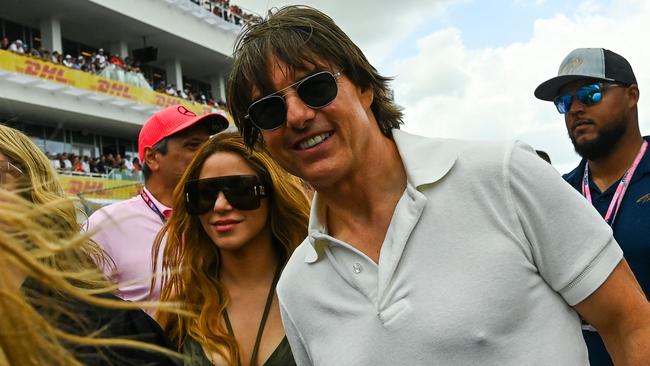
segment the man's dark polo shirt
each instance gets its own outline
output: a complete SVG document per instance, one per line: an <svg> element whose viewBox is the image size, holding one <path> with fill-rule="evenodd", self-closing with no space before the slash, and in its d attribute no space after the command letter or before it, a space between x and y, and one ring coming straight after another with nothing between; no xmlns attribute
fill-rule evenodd
<svg viewBox="0 0 650 366"><path fill-rule="evenodd" d="M632 177L614 222L613 227L614 236L622 249L625 257L641 286L646 294L650 293L650 146L649 146ZM590 176L590 188L593 204L600 214L604 217L619 183L618 181L603 192L593 183ZM608 358L605 350L597 336L591 332L585 332L585 338L587 342L590 354L590 362L594 365L611 365L611 362L602 361L603 356ZM583 159L576 169L562 177L582 194L581 183L583 177L586 161ZM650 142L650 136L645 136L645 140Z"/></svg>

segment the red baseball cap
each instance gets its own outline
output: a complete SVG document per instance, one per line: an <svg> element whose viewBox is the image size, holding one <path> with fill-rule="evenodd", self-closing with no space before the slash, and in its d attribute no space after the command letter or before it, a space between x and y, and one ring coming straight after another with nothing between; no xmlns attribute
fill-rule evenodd
<svg viewBox="0 0 650 366"><path fill-rule="evenodd" d="M144 151L146 147L151 147L163 139L187 128L199 122L205 122L209 129L211 135L221 132L229 126L229 121L224 115L217 113L209 113L204 115L198 116L186 107L179 104L164 109L151 116L143 126L139 133L138 150L140 161L144 163Z"/></svg>

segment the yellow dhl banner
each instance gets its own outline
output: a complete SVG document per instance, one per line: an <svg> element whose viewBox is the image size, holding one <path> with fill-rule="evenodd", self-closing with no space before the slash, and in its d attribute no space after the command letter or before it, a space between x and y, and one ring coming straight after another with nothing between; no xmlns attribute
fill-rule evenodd
<svg viewBox="0 0 650 366"><path fill-rule="evenodd" d="M58 178L66 192L71 195L83 194L84 198L105 199L121 200L130 198L139 194L143 184L136 181L122 180L112 180L81 176L75 176L59 175Z"/></svg>
<svg viewBox="0 0 650 366"><path fill-rule="evenodd" d="M198 115L212 112L212 107L205 105L191 102L184 99L141 88L133 85L108 79L82 71L69 68L65 66L45 61L25 55L16 54L5 50L0 50L0 68L11 72L15 72L90 91L106 94L140 103L148 104L163 108L177 104L182 104L186 106Z"/></svg>

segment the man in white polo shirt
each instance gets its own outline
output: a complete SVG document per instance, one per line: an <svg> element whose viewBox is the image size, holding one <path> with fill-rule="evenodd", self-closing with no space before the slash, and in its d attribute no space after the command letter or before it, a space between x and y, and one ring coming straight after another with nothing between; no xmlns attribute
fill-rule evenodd
<svg viewBox="0 0 650 366"><path fill-rule="evenodd" d="M473 143L416 136L398 130L403 115L389 97L388 78L382 77L368 62L360 49L323 13L307 7L296 6L279 9L265 19L249 25L238 41L229 86L228 107L249 146L262 141L276 160L291 173L304 179L316 189L308 236L291 257L277 288L286 333L298 365L586 365L588 361L580 325L580 315L600 330L614 359L621 364L650 364L650 309L608 228L597 215L534 150L524 144Z"/></svg>
<svg viewBox="0 0 650 366"><path fill-rule="evenodd" d="M101 208L89 217L89 228L93 239L106 251L116 266L108 265L104 268L105 274L119 285L119 296L126 300L134 301L155 300L159 298L160 280L150 297L149 293L153 271L152 266L152 246L155 238L167 218L171 215L172 193L181 176L199 148L211 135L221 131L228 127L228 120L220 114L214 113L198 116L183 105L174 105L152 115L142 128L139 135L138 147L140 159L143 163L144 187L140 194L130 199Z"/></svg>

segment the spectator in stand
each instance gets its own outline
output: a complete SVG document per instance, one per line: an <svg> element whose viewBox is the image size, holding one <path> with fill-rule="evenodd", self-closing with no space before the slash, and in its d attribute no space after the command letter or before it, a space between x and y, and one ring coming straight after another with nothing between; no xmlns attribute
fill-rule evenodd
<svg viewBox="0 0 650 366"><path fill-rule="evenodd" d="M41 56L39 50L35 48L31 48L29 52L29 55L32 57L37 58L41 58Z"/></svg>
<svg viewBox="0 0 650 366"><path fill-rule="evenodd" d="M77 70L81 70L84 62L84 57L80 55L75 60L72 67L73 68Z"/></svg>
<svg viewBox="0 0 650 366"><path fill-rule="evenodd" d="M166 86L164 81L160 81L156 87L155 90L157 92L164 93L166 90Z"/></svg>
<svg viewBox="0 0 650 366"><path fill-rule="evenodd" d="M67 153L63 153L61 157L62 166L64 170L66 170L71 171L73 167L71 160L69 158Z"/></svg>
<svg viewBox="0 0 650 366"><path fill-rule="evenodd" d="M126 154L124 159L124 163L126 167L129 171L132 171L134 168L134 166L131 160L131 156L128 154Z"/></svg>
<svg viewBox="0 0 650 366"><path fill-rule="evenodd" d="M22 40L18 39L19 40L15 40L9 47L9 51L15 52L16 53L23 54L24 52L23 44Z"/></svg>
<svg viewBox="0 0 650 366"><path fill-rule="evenodd" d="M115 157L115 166L119 168L122 163L123 159L121 155L122 154L117 153Z"/></svg>
<svg viewBox="0 0 650 366"><path fill-rule="evenodd" d="M57 154L56 157L59 163L58 164L58 169L62 170L65 169L65 165L64 160L62 154Z"/></svg>
<svg viewBox="0 0 650 366"><path fill-rule="evenodd" d="M74 67L74 61L71 55L67 54L64 59L63 61L63 65L67 67L72 68Z"/></svg>
<svg viewBox="0 0 650 366"><path fill-rule="evenodd" d="M61 166L59 160L57 156L49 153L45 153L48 158L52 167L52 168L56 170L61 169Z"/></svg>
<svg viewBox="0 0 650 366"><path fill-rule="evenodd" d="M82 171L86 173L90 173L90 158L87 156L83 156L82 163L81 161Z"/></svg>
<svg viewBox="0 0 650 366"><path fill-rule="evenodd" d="M40 48L39 50L40 56L43 61L49 61L50 59L50 52L47 50L43 48Z"/></svg>
<svg viewBox="0 0 650 366"><path fill-rule="evenodd" d="M140 162L138 157L134 157L132 161L133 171L136 172L140 172L142 169Z"/></svg>
<svg viewBox="0 0 650 366"><path fill-rule="evenodd" d="M104 267L105 273L117 283L120 297L127 300L157 300L159 296L159 285L150 293L151 282L154 272L151 261L151 251L156 235L171 214L172 194L181 176L199 148L210 136L228 127L228 120L222 115L215 113L198 116L182 105L175 105L158 112L149 118L140 131L138 144L139 156L143 164L145 183L142 193L130 199L101 208L89 217L89 227L94 233L93 238L111 257L115 263L115 269Z"/></svg>
<svg viewBox="0 0 650 366"><path fill-rule="evenodd" d="M116 163L113 154L110 153L106 155L105 164L107 172L108 171L109 171L116 167Z"/></svg>
<svg viewBox="0 0 650 366"><path fill-rule="evenodd" d="M110 63L119 67L123 68L126 66L124 62L119 55L115 54L116 55L111 56L109 61Z"/></svg>
<svg viewBox="0 0 650 366"><path fill-rule="evenodd" d="M106 158L103 154L100 157L96 159L95 164L95 168L93 172L100 174L106 174L110 167L107 167L107 163Z"/></svg>
<svg viewBox="0 0 650 366"><path fill-rule="evenodd" d="M97 72L101 71L106 65L107 63L107 57L104 52L104 48L100 48L97 54L95 54L93 62L96 64Z"/></svg>
<svg viewBox="0 0 650 366"><path fill-rule="evenodd" d="M234 5L233 4L230 8L230 11L232 15L234 24L236 25L240 25L241 23L241 10L238 6Z"/></svg>
<svg viewBox="0 0 650 366"><path fill-rule="evenodd" d="M174 84L167 84L167 86L165 92L166 94L174 96L178 96L177 95L176 89Z"/></svg>
<svg viewBox="0 0 650 366"><path fill-rule="evenodd" d="M50 59L49 61L56 64L60 64L62 60L59 52L55 50L51 54Z"/></svg>
<svg viewBox="0 0 650 366"><path fill-rule="evenodd" d="M7 37L3 37L1 41L0 42L0 49L4 50L8 50L10 45L9 40Z"/></svg>
<svg viewBox="0 0 650 366"><path fill-rule="evenodd" d="M81 159L77 156L74 156L72 164L73 165L73 169L71 169L75 172L84 173Z"/></svg>
<svg viewBox="0 0 650 366"><path fill-rule="evenodd" d="M79 56L82 57L81 70L87 72L92 73L94 69L93 63L91 60L91 58L84 56Z"/></svg>

